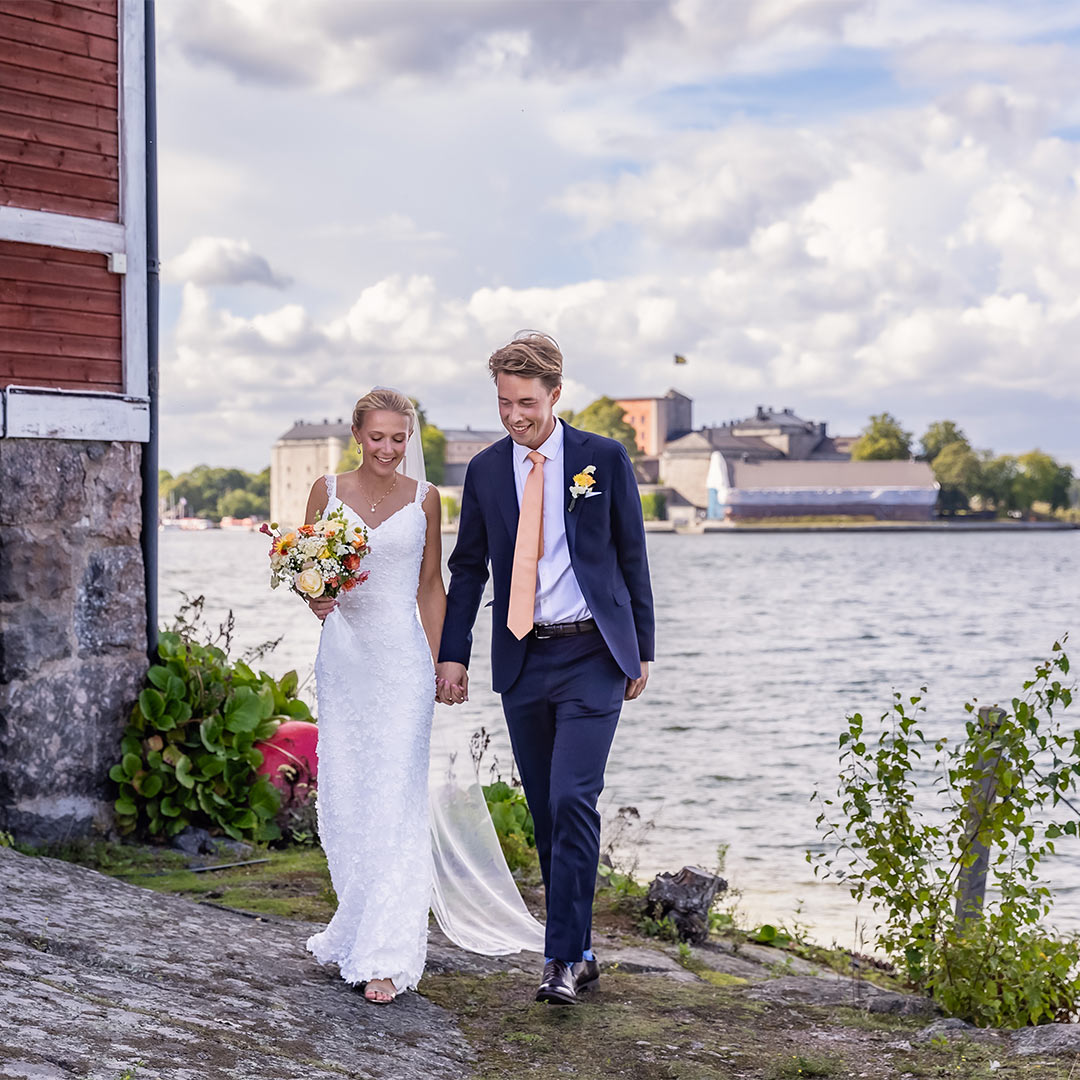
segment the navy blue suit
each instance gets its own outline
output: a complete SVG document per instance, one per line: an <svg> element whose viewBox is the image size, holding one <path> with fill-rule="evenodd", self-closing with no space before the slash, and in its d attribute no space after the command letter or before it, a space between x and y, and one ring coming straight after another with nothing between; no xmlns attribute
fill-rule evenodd
<svg viewBox="0 0 1080 1080"><path fill-rule="evenodd" d="M600 821L596 806L627 680L640 677L641 663L654 658L654 618L640 497L629 456L621 443L565 425L563 439L564 486L544 497L562 499L569 552L575 577L600 633L538 640L530 636L518 641L506 626L514 549L519 515L511 439L505 438L478 454L469 465L464 484L457 542L449 561L451 577L439 659L469 665L473 625L490 571L493 582L492 661L493 689L501 694L515 756L536 829L537 848L547 892L547 956L576 963L590 943L591 910L599 848ZM595 496L580 497L570 511L571 478L589 465L595 465Z"/></svg>

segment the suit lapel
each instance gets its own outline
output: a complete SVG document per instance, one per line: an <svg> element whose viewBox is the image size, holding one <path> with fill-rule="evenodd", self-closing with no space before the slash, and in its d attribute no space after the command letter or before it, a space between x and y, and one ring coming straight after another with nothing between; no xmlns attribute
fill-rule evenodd
<svg viewBox="0 0 1080 1080"><path fill-rule="evenodd" d="M558 496L563 502L565 527L570 555L573 561L577 523L582 509L579 505L572 513L569 508L571 504L570 489L574 476L590 463L585 458L588 435L564 423L564 440L563 445L564 467L564 485Z"/></svg>
<svg viewBox="0 0 1080 1080"><path fill-rule="evenodd" d="M495 488L497 500L508 530L511 542L514 543L517 533L519 513L514 467L513 444L509 437L496 444L500 449L501 459L498 464Z"/></svg>

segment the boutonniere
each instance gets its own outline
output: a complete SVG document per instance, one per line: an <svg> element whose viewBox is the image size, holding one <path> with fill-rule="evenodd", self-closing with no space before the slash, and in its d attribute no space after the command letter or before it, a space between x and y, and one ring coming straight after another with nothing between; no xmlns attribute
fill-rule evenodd
<svg viewBox="0 0 1080 1080"><path fill-rule="evenodd" d="M569 488L571 498L567 510L571 513L578 498L583 495L587 496L600 494L600 492L592 490L596 482L594 476L596 469L595 465L590 464L574 477Z"/></svg>

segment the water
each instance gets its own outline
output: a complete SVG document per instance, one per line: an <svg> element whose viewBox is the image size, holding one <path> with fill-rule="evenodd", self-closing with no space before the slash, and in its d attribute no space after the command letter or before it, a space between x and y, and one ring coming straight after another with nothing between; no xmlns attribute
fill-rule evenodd
<svg viewBox="0 0 1080 1080"><path fill-rule="evenodd" d="M961 734L966 699L1009 700L1059 636L1072 629L1080 653L1080 532L649 535L656 604L659 652L645 697L625 707L608 768L603 807L609 821L621 806L633 806L655 827L624 845L623 857L639 859L639 877L691 863L713 866L718 845L730 844L725 875L743 892L742 911L751 921L790 921L798 906L817 939L852 945L857 909L843 888L815 880L804 853L818 841L809 794L836 777L836 740L849 711L871 716L888 707L893 687L908 693L928 684L926 735ZM239 649L283 634L282 643L261 665L276 675L295 667L303 678L312 668L320 626L297 597L268 589L265 538L253 533L216 532L161 534L161 607L164 618L176 609L181 591L207 594L207 611L218 617L233 608ZM471 700L450 714L465 731L484 726L494 735L491 751L508 772L510 757L499 701L490 691L488 609L481 607L471 674ZM1080 841L1065 836L1047 870L1057 896L1056 923L1080 930Z"/></svg>

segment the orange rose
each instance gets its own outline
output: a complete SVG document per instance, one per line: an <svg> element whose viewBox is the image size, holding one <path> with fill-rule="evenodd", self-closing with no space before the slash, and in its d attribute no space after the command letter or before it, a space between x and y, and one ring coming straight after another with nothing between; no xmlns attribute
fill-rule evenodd
<svg viewBox="0 0 1080 1080"><path fill-rule="evenodd" d="M359 567L361 560L359 555L355 554L347 554L342 560L342 565L346 570L351 572L355 570Z"/></svg>
<svg viewBox="0 0 1080 1080"><path fill-rule="evenodd" d="M343 591L350 591L358 584L358 580L355 578L348 578L344 583L342 587Z"/></svg>
<svg viewBox="0 0 1080 1080"><path fill-rule="evenodd" d="M315 531L313 525L305 524L298 529L299 534L308 537L313 536Z"/></svg>

